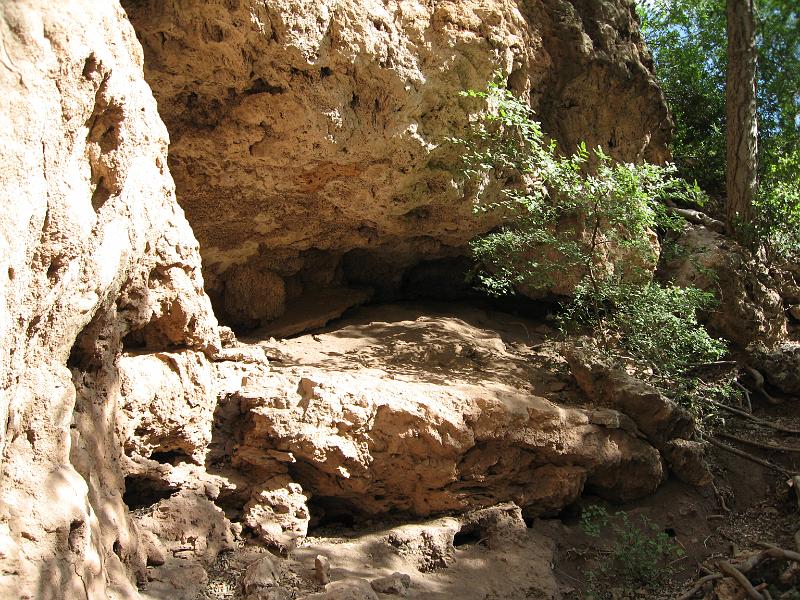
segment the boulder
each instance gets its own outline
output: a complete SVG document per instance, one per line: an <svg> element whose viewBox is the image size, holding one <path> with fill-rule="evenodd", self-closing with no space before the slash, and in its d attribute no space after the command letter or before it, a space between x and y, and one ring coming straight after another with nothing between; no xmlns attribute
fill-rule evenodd
<svg viewBox="0 0 800 600"><path fill-rule="evenodd" d="M693 286L715 294L718 304L707 313L704 319L712 331L730 341L740 348L744 348L755 341L770 345L785 338L787 334L787 321L780 292L781 286L780 281L772 276L765 265L731 239L703 227L689 225L678 239L674 258L661 266L661 277L684 287Z"/></svg>
<svg viewBox="0 0 800 600"><path fill-rule="evenodd" d="M764 376L766 382L783 393L800 399L800 343L787 341L769 348L762 344L755 344L747 350L751 364Z"/></svg>
<svg viewBox="0 0 800 600"><path fill-rule="evenodd" d="M263 396L250 402L242 442L233 456L243 465L257 466L277 451L291 454L297 462L291 466L293 475L314 497L335 498L353 510L374 514L405 512L422 516L450 510L465 510L513 499L530 514L552 513L575 500L585 484L608 499L629 500L653 492L663 477L659 453L650 445L627 432L590 423L586 412L562 407L509 384L431 384L420 380L402 381L367 370L359 372L330 372L313 367L275 368L261 388Z"/></svg>

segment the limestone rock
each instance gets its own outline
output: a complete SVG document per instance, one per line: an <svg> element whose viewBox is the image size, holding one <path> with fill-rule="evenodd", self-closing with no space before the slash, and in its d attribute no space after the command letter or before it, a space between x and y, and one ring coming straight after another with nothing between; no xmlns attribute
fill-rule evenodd
<svg viewBox="0 0 800 600"><path fill-rule="evenodd" d="M383 539L384 543L391 547L400 555L413 564L416 570L424 573L449 567L455 562L455 553L454 542L455 536L461 529L460 522L454 519L441 519L434 522L421 525L409 525L396 528L387 534Z"/></svg>
<svg viewBox="0 0 800 600"><path fill-rule="evenodd" d="M763 344L755 344L747 350L754 367L764 376L767 383L784 393L796 398L800 397L800 343L788 341L768 349Z"/></svg>
<svg viewBox="0 0 800 600"><path fill-rule="evenodd" d="M268 556L264 556L248 567L246 572L242 580L242 587L246 595L256 594L269 588L276 587L279 578L277 570L273 560Z"/></svg>
<svg viewBox="0 0 800 600"><path fill-rule="evenodd" d="M300 484L293 482L291 478L285 475L280 475L270 479L254 489L250 499L244 507L243 523L250 528L268 545L283 553L287 553L294 549L296 542L306 536L310 516L306 502L308 498Z"/></svg>
<svg viewBox="0 0 800 600"><path fill-rule="evenodd" d="M290 453L298 462L291 468L297 481L315 496L338 498L352 509L374 514L400 511L423 515L450 510L466 510L513 499L532 514L556 511L576 499L586 481L597 493L613 499L631 499L652 492L663 477L659 455L653 447L623 431L590 424L585 412L561 407L507 384L468 384L440 385L418 381L400 381L366 370L360 373L330 372L310 367L274 368L268 380L263 382L263 397L254 400L244 417L246 424L242 443L234 454L244 464L256 464L272 450Z"/></svg>
<svg viewBox="0 0 800 600"><path fill-rule="evenodd" d="M766 268L730 239L700 226L689 226L677 242L678 248L677 257L663 266L662 276L682 286L694 286L715 294L720 303L706 315L706 322L712 330L742 348L755 341L770 345L785 338L787 333L787 321L779 291L780 282L773 278Z"/></svg>
<svg viewBox="0 0 800 600"><path fill-rule="evenodd" d="M706 485L714 481L705 458L705 445L701 442L679 439L675 439L667 443L662 452L672 472L681 480L691 485L700 486Z"/></svg>
<svg viewBox="0 0 800 600"><path fill-rule="evenodd" d="M121 413L119 421L119 435L127 454L135 453L147 457L157 453L174 452L202 464L211 439L213 415L216 403L216 393L211 364L202 352L184 351L176 353L164 352L140 355L125 354L119 361L121 385Z"/></svg>
<svg viewBox="0 0 800 600"><path fill-rule="evenodd" d="M411 582L409 575L395 571L392 575L372 580L370 584L374 591L381 594L394 595L403 597L407 596L409 587Z"/></svg>
<svg viewBox="0 0 800 600"><path fill-rule="evenodd" d="M366 567L374 589L376 580L399 583L401 588L408 588L407 598L456 598L464 600L482 600L488 598L535 598L543 600L555 600L561 597L552 569L555 547L554 543L535 530L527 528L519 507L506 504L455 517L446 517L411 525L403 525L351 538L329 540L312 537L294 553L294 568L306 570L313 557L320 554L339 557L331 572L334 579L351 577Z"/></svg>
<svg viewBox="0 0 800 600"><path fill-rule="evenodd" d="M116 436L119 381L117 362L123 346L169 351L179 347L211 352L219 346L216 320L203 290L198 244L175 199L174 185L167 168L167 134L148 84L143 80L141 48L123 11L117 2L20 0L0 4L0 33L4 66L0 70L0 145L3 149L0 190L5 201L0 205L0 420L0 517L24 557L15 572L0 578L0 597L133 598L145 572L145 558L123 501L122 449Z"/></svg>
<svg viewBox="0 0 800 600"><path fill-rule="evenodd" d="M579 343L566 349L565 354L571 370L581 388L593 402L614 408L622 412L619 422L626 430L646 437L663 455L673 473L681 480L694 485L704 485L711 482L711 474L704 458L704 448L701 443L688 440L694 433L694 422L688 413L653 387L619 368L612 367L590 343ZM628 419L634 422L634 431L623 423ZM591 411L594 418L598 417L597 411Z"/></svg>
<svg viewBox="0 0 800 600"><path fill-rule="evenodd" d="M208 581L208 575L203 567L195 561L170 557L164 565L148 570L148 582L146 586L140 593L143 600L161 600L167 597L171 600L194 600L203 589Z"/></svg>
<svg viewBox="0 0 800 600"><path fill-rule="evenodd" d="M212 562L220 552L231 550L235 547L231 524L222 511L210 501L189 490L182 490L168 499L162 500L151 507L143 514L136 517L140 526L152 532L173 551L177 550L194 556L206 563Z"/></svg>
<svg viewBox="0 0 800 600"><path fill-rule="evenodd" d="M691 437L694 426L691 416L678 405L664 396L656 389L620 368L612 367L591 342L575 344L566 348L564 354L570 366L571 371L579 386L594 403L616 409L631 419L644 436L659 448L672 439Z"/></svg>
<svg viewBox="0 0 800 600"><path fill-rule="evenodd" d="M665 103L653 77L631 4L622 0L598 2L475 0L428 3L391 0L383 4L349 0L326 2L232 0L224 4L150 0L122 0L144 48L146 72L171 135L170 164L181 201L201 244L208 287L222 320L239 323L274 314L286 299L345 284L397 289L404 270L423 260L464 255L466 241L497 224L498 216L473 217L470 203L475 192L458 177L459 152L444 139L462 133L469 114L483 108L458 94L466 88L482 88L499 69L512 90L530 100L549 133L570 151L582 140L624 160L664 160L669 124Z"/></svg>
<svg viewBox="0 0 800 600"><path fill-rule="evenodd" d="M140 529L140 543L142 543L147 557L147 565L160 566L165 564L167 557L165 548L161 541L150 531L146 529Z"/></svg>
<svg viewBox="0 0 800 600"><path fill-rule="evenodd" d="M358 578L352 578L333 582L325 586L325 591L320 593L303 596L303 600L379 600L378 597L367 580Z"/></svg>
<svg viewBox="0 0 800 600"><path fill-rule="evenodd" d="M315 557L314 564L314 574L316 582L321 585L326 585L330 580L330 562L329 558L323 555L319 555Z"/></svg>

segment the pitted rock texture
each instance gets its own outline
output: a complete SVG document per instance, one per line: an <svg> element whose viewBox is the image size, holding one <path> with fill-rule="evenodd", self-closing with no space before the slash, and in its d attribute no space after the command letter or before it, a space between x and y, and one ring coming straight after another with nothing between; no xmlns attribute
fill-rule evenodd
<svg viewBox="0 0 800 600"><path fill-rule="evenodd" d="M123 356L119 362L121 382L120 401L119 435L126 453L149 457L155 453L174 452L202 464L212 437L213 412L217 402L211 365L203 353L189 351L175 353L165 352Z"/></svg>
<svg viewBox="0 0 800 600"><path fill-rule="evenodd" d="M753 365L762 373L768 384L781 392L796 399L800 399L800 343L787 341L770 348L757 344L748 349L749 359Z"/></svg>
<svg viewBox="0 0 800 600"><path fill-rule="evenodd" d="M13 550L0 557L0 598L136 598L135 581L143 579L146 555L122 499L121 441L115 436L119 379L116 362L123 343L162 349L181 347L214 353L219 346L216 321L203 288L197 242L175 199L173 182L167 170L167 133L143 74L141 48L120 6L116 2L23 0L1 3L0 144L3 149L0 184L4 200L0 206L0 423L0 535L14 540Z"/></svg>
<svg viewBox="0 0 800 600"><path fill-rule="evenodd" d="M619 424L626 417L610 409L607 421L594 420L592 411L564 407L533 392L543 371L508 347L497 334L455 317L426 316L394 322L358 321L329 333L264 344L268 354L275 356L268 378L250 380L248 387L225 400L239 402L241 428L230 460L237 469L267 477L287 473L309 498L310 518L319 521L340 513L429 515L449 511L463 511L507 501L514 501L530 516L553 514L574 501L586 487L611 500L626 501L652 493L664 478L660 453L634 431ZM266 494L253 489L253 498L245 509L245 523L269 544L281 548L280 533L292 538L307 525L309 514L282 499L269 511L269 498L275 486L271 483ZM470 318L481 318L478 310Z"/></svg>
<svg viewBox="0 0 800 600"><path fill-rule="evenodd" d="M706 322L712 332L723 337L743 349L754 341L769 346L786 339L788 324L780 292L781 282L770 273L764 264L756 260L735 242L702 226L689 225L678 240L674 258L666 263L661 270L661 276L683 287L693 286L715 294L718 303L706 316Z"/></svg>
<svg viewBox="0 0 800 600"><path fill-rule="evenodd" d="M528 98L549 132L569 151L582 139L621 159L664 160L669 121L662 95L654 81L631 4L624 0L596 2L481 0L429 2L406 0L326 0L322 2L231 0L187 4L175 1L129 0L122 2L144 47L146 73L171 136L170 167L178 188L178 196L201 244L208 289L222 320L239 326L274 318L288 299L334 285L359 283L389 290L399 285L403 271L421 260L464 254L465 242L495 225L499 216L472 216L471 201L477 191L458 177L458 149L446 143L446 136L462 135L469 114L483 109L458 93L468 88L482 89L498 70L513 90ZM242 273L262 273L253 279L258 298L241 298Z"/></svg>
<svg viewBox="0 0 800 600"><path fill-rule="evenodd" d="M349 596L336 593L344 590L363 591L357 598L372 598L369 590L380 591L378 598L409 598L419 600L433 600L443 598L457 598L465 600L481 600L487 598L534 598L544 600L554 600L562 597L552 567L555 556L555 544L545 536L527 527L519 507L512 504L504 504L462 515L382 529L359 536L328 539L310 538L304 547L298 549L288 561L290 570L306 570L317 555L329 558L332 583L316 594L297 596L304 599L341 599Z"/></svg>

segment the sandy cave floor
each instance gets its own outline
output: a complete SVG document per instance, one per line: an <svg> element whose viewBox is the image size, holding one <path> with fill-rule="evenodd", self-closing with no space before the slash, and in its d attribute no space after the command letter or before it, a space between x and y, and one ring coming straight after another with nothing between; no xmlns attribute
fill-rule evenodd
<svg viewBox="0 0 800 600"><path fill-rule="evenodd" d="M585 402L558 350L559 331L548 318L529 318L498 311L488 306L416 303L364 307L315 332L285 340L242 338L243 342L264 346L274 369L290 369L309 365L334 371L371 370L400 381L424 381L439 385L481 385L536 394L562 404L581 405ZM497 550L480 540L468 539L455 548L455 562L446 567L420 568L419 556L387 556L375 541L391 530L410 526L407 520L346 518L313 524L308 537L289 559L280 561L281 582L294 598L323 589L313 579L314 556L321 554L332 556L332 579L350 576L373 578L399 571L411 574L412 584L408 598L448 598L585 598L587 574L607 559L611 545L609 537L591 538L578 527L581 507L604 502L587 496L554 518L531 521L525 541ZM622 506L606 506L610 512L623 509L631 516L643 515L672 538L687 554L672 564L673 575L660 594L609 587L611 598L676 598L715 559L757 549L762 542L793 548L792 535L800 526L797 503L785 477L731 454L715 451L710 456L716 484L699 490L670 478L652 497ZM266 550L243 540L238 551L221 555L198 598L243 598L236 582L249 564ZM787 423L800 424L794 404L775 407L754 406L755 414L765 411ZM746 448L793 471L799 469L800 454L765 452ZM730 418L728 428L741 432L750 426Z"/></svg>

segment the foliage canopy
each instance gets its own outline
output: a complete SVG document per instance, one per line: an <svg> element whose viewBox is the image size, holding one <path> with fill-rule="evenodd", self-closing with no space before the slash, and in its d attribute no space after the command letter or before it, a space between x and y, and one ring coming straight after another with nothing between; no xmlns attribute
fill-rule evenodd
<svg viewBox="0 0 800 600"><path fill-rule="evenodd" d="M644 38L653 54L655 70L673 116L675 125L672 146L673 157L681 177L698 182L702 188L718 198L725 198L725 77L727 65L725 0L648 0L640 3L639 10ZM760 0L756 3L758 62L757 96L759 129L759 193L754 206L755 217L750 237L760 241L768 257L798 258L800 250L800 17L796 0Z"/></svg>

